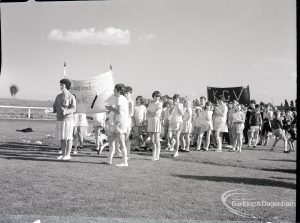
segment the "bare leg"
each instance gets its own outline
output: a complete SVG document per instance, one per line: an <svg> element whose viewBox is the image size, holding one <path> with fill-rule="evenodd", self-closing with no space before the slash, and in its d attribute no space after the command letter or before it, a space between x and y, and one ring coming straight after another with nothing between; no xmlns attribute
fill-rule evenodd
<svg viewBox="0 0 300 223"><path fill-rule="evenodd" d="M211 130L208 130L206 133L206 142L205 149L207 152L210 144L210 140Z"/></svg>
<svg viewBox="0 0 300 223"><path fill-rule="evenodd" d="M123 157L123 163L122 163L116 166L128 166L127 157L127 152L125 140L125 134L117 134L117 138L119 139L118 142L119 140L120 147Z"/></svg>

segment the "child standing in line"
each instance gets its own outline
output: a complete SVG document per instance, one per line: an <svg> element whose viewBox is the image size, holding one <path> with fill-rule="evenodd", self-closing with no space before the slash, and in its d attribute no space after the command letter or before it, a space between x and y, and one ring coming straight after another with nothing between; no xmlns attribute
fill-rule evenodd
<svg viewBox="0 0 300 223"><path fill-rule="evenodd" d="M149 105L147 109L147 120L148 124L147 128L148 132L150 135L150 140L153 147L152 152L152 160L154 161L158 161L160 157L160 152L161 148L160 141L161 123L160 118L162 112L162 108L163 104L160 100L161 95L159 91L154 91L152 95L153 100Z"/></svg>
<svg viewBox="0 0 300 223"><path fill-rule="evenodd" d="M125 96L128 101L128 114L129 112L128 121L128 127L126 137L125 136L126 140L127 155L128 159L130 157L131 145L130 135L132 130L132 120L134 112L134 103L132 99L131 100L132 88L130 86L126 86L125 89Z"/></svg>
<svg viewBox="0 0 300 223"><path fill-rule="evenodd" d="M137 142L137 147L136 145L135 150L139 150L139 147L143 145L142 144L144 141L142 134L143 131L145 126L147 109L144 104L144 100L142 96L137 96L136 99L136 103L134 108L133 121L133 128L135 137Z"/></svg>
<svg viewBox="0 0 300 223"><path fill-rule="evenodd" d="M293 123L290 125L290 129L289 127L288 132L290 136L288 140L288 143L290 148L289 152L292 151L296 152L295 151L294 142L296 141L297 137L297 132L296 125L297 124Z"/></svg>
<svg viewBox="0 0 300 223"><path fill-rule="evenodd" d="M106 112L100 112L102 113L97 113L93 114L93 125L95 137L96 147L96 151L98 152L98 156L100 153L100 147L103 146L103 143L99 136L102 130L104 130L105 126L106 114Z"/></svg>
<svg viewBox="0 0 300 223"><path fill-rule="evenodd" d="M116 99L114 106L110 105L105 106L108 111L112 111L114 114L115 119L113 133L109 140L110 144L110 153L108 161L108 164L112 165L112 159L115 152L115 146L113 145L116 140L118 140L122 154L123 158L123 162L119 164L116 164L116 166L121 167L127 167L128 165L127 152L125 140L126 134L128 130L128 119L129 115L128 108L129 108L128 101L125 97L125 86L122 84L116 84L114 90L114 95Z"/></svg>
<svg viewBox="0 0 300 223"><path fill-rule="evenodd" d="M173 97L173 102L174 108L173 110L170 118L170 122L168 134L169 139L173 140L171 145L171 147L174 147L175 145L175 150L174 157L176 157L180 154L179 153L180 135L182 130L183 124L183 117L185 110L182 103L180 102L180 98L179 94L175 94ZM173 135L175 139L174 141L173 138Z"/></svg>
<svg viewBox="0 0 300 223"><path fill-rule="evenodd" d="M215 117L213 125L213 128L215 132L215 136L217 144L217 149L214 151L218 152L222 152L222 144L223 132L225 131L226 127L227 115L228 109L225 103L225 99L224 96L220 95L218 99L217 106L216 106L214 111Z"/></svg>
<svg viewBox="0 0 300 223"><path fill-rule="evenodd" d="M184 101L184 105L185 111L183 117L183 127L181 133L182 150L188 152L189 152L190 142L190 135L192 131L192 112L191 103L189 100L185 99Z"/></svg>
<svg viewBox="0 0 300 223"><path fill-rule="evenodd" d="M235 108L236 112L232 115L233 127L234 130L233 135L234 139L233 148L231 151L235 151L237 147L237 152L241 152L241 150L243 142L243 134L245 118L245 112L244 114L241 110L241 106L240 105L236 105Z"/></svg>
<svg viewBox="0 0 300 223"><path fill-rule="evenodd" d="M162 114L162 125L164 128L164 137L167 141L167 145L166 149L167 151L172 149L171 146L170 139L168 138L168 134L170 119L172 111L174 107L173 104L173 100L169 99L166 103L166 107Z"/></svg>
<svg viewBox="0 0 300 223"><path fill-rule="evenodd" d="M274 111L274 119L272 121L272 130L274 134L275 138L275 140L272 146L271 151L274 151L274 149L279 140L282 139L284 142L284 153L288 153L290 151L287 151L287 140L285 134L283 130L283 126L282 121L280 115L280 111L276 111L275 113Z"/></svg>
<svg viewBox="0 0 300 223"><path fill-rule="evenodd" d="M74 116L74 127L73 131L74 143L74 149L73 153L74 155L78 154L77 150L78 146L80 149L83 149L83 138L86 136L87 132L88 123L87 121L86 114L82 113L75 113Z"/></svg>
<svg viewBox="0 0 300 223"><path fill-rule="evenodd" d="M194 131L193 129L195 139L197 140L197 149L196 147L195 151L200 151L201 146L200 143L201 124L201 118L202 120L201 114L202 108L200 107L196 109L195 112L196 115L193 120L193 125Z"/></svg>
<svg viewBox="0 0 300 223"><path fill-rule="evenodd" d="M76 100L74 96L69 91L71 85L71 81L67 79L61 79L60 82L60 88L62 93L57 96L53 105L53 113L56 113L57 120L56 131L56 138L60 141L61 145L62 155L58 156L57 159L70 160L71 158L70 154L71 154L73 135L73 128L74 124L73 119L73 114L76 110Z"/></svg>
<svg viewBox="0 0 300 223"><path fill-rule="evenodd" d="M250 131L248 145L248 147L251 147L252 140L254 141L254 145L253 148L256 148L259 138L259 132L261 128L262 124L262 116L260 110L260 105L256 104L255 107L255 109L253 113L251 113L250 120L249 119Z"/></svg>
<svg viewBox="0 0 300 223"><path fill-rule="evenodd" d="M199 151L201 149L202 139L204 134L206 133L206 143L204 146L204 150L207 151L208 151L209 146L210 142L210 138L212 127L212 116L213 112L210 110L211 104L212 106L211 102L207 101L204 108L201 112L200 117L200 133L198 137L199 138L198 143L199 147L198 145L197 151Z"/></svg>

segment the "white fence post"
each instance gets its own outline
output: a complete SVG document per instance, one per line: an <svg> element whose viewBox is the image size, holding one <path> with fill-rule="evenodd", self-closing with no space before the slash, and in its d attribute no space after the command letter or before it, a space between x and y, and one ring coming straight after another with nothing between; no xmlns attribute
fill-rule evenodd
<svg viewBox="0 0 300 223"><path fill-rule="evenodd" d="M28 108L28 119L30 119L30 112L31 112L30 108Z"/></svg>

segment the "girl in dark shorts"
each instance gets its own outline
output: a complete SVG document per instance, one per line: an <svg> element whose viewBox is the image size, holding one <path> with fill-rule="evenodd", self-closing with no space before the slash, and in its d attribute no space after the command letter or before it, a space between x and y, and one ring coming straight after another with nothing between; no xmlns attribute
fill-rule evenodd
<svg viewBox="0 0 300 223"><path fill-rule="evenodd" d="M264 118L263 123L261 135L262 139L262 145L267 146L272 132L271 122L268 118Z"/></svg>
<svg viewBox="0 0 300 223"><path fill-rule="evenodd" d="M290 137L288 140L288 143L290 148L289 152L291 151L295 151L295 148L293 143L296 141L297 137L296 123L295 125L294 123L292 124L291 125L287 132L289 133Z"/></svg>

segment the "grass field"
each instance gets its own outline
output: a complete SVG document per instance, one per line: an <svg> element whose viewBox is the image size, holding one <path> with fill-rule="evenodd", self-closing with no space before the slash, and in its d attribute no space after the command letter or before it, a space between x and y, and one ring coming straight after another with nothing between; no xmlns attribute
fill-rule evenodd
<svg viewBox="0 0 300 223"><path fill-rule="evenodd" d="M93 144L85 144L85 148L70 160L65 162L56 160L57 152L56 142L53 138L55 122L51 121L16 121L0 120L0 222L32 222L38 218L43 222L186 222L211 221L243 221L272 222L295 221L296 208L292 205L296 202L296 153L282 154L282 143L278 144L275 152L269 152L270 147L259 147L255 149L245 149L240 153L232 153L224 149L223 153L210 152L197 152L181 153L175 160L171 152L163 151L160 160L156 162L151 161L151 153L146 151L132 151L128 168L119 168L105 164L109 152L104 152L101 157L97 157L96 152L92 151ZM31 133L16 132L15 130L30 127L35 131ZM43 145L33 144L36 140L42 141ZM115 158L114 163L122 162L119 158ZM232 196L223 196L229 190ZM244 205L232 205L244 201Z"/></svg>

